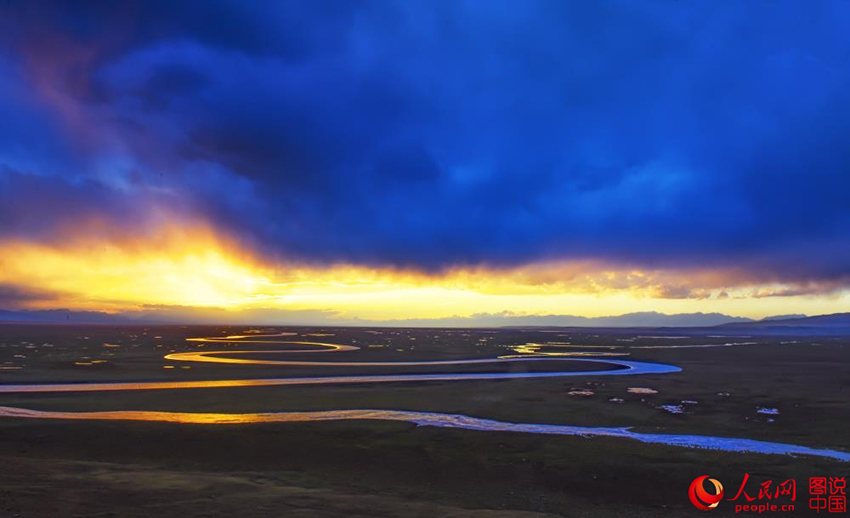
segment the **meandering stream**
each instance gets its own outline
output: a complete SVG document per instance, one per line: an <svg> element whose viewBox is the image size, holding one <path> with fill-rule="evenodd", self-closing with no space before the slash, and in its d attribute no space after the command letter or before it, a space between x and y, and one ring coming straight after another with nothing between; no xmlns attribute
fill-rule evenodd
<svg viewBox="0 0 850 518"><path fill-rule="evenodd" d="M197 342L275 343L312 346L308 349L185 352L166 355L166 360L239 364L306 366L378 366L383 367L406 366L433 366L528 362L589 362L609 365L615 368L591 371L544 371L538 372L383 374L336 376L153 382L64 383L0 385L0 393L73 392L183 389L360 383L381 383L548 378L581 376L588 377L675 373L682 369L671 365L611 358L563 357L561 352L558 356L505 357L451 360L385 362L327 362L233 358L237 355L337 352L358 350L356 346L326 343L268 339L288 336L282 333L273 335L238 335L223 337L205 337L188 339ZM237 414L143 411L61 412L8 407L0 407L0 417L38 419L156 421L190 424L234 424L347 420L405 421L418 425L481 431L612 437L673 446L766 454L812 455L850 462L850 452L746 439L694 435L637 433L626 427L588 427L548 424L513 423L457 414L400 410L379 410L365 409L293 412L245 413Z"/></svg>

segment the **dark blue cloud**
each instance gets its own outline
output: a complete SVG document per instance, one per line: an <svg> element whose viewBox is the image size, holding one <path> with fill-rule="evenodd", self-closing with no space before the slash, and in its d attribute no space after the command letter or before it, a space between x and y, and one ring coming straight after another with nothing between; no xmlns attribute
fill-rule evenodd
<svg viewBox="0 0 850 518"><path fill-rule="evenodd" d="M514 264L543 259L599 259L647 267L744 267L776 280L835 279L850 275L850 157L850 21L848 3L751 2L732 4L665 2L345 2L171 2L54 4L12 2L0 8L3 47L1 93L33 91L30 106L3 99L0 110L16 122L0 128L0 163L38 175L88 178L130 194L158 190L181 198L220 226L245 237L269 255L321 262L344 261L434 269L463 264ZM0 230L21 229L20 217L1 211ZM122 221L121 207L102 209Z"/></svg>

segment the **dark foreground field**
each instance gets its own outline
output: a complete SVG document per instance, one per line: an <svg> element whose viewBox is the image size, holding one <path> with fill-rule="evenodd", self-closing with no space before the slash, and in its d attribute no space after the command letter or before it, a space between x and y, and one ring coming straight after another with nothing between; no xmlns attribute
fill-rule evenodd
<svg viewBox="0 0 850 518"><path fill-rule="evenodd" d="M736 493L746 472L751 477L746 492L755 497L762 482L797 479L797 512L778 515L806 515L809 476L848 476L850 464L822 458L716 452L645 444L624 439L489 432L420 427L411 424L365 421L223 425L0 419L0 516L264 517L297 516L312 517L665 516L700 515L687 498L688 485L703 473L722 481L729 497ZM362 350L335 354L292 355L286 359L334 361L385 361L469 358L516 354L511 345L557 342L542 352L590 351L628 354L622 358L673 364L684 369L674 375L594 377L591 365L509 365L506 369L585 369L588 376L558 379L442 382L209 389L133 392L0 395L0 405L43 410L146 410L231 413L364 408L448 412L515 422L621 427L630 425L643 432L748 438L848 451L850 443L850 348L842 338L670 337L676 333L583 331L330 329L293 328L293 339L359 345ZM69 381L129 381L247 378L388 373L382 368L307 367L181 363L162 360L167 352L248 348L243 344L185 343L186 337L242 333L244 328L164 327L1 326L0 335L0 378L3 384ZM488 371L505 366L443 367L441 371ZM734 514L734 502L723 501L711 515ZM652 388L657 394L629 394L629 387ZM661 405L683 405L684 414L670 414ZM409 367L400 372L435 372L433 368ZM279 344L250 346L250 350L282 348ZM757 413L757 408L777 408L778 415ZM591 390L593 396L569 395L578 390ZM718 348L681 346L737 344Z"/></svg>

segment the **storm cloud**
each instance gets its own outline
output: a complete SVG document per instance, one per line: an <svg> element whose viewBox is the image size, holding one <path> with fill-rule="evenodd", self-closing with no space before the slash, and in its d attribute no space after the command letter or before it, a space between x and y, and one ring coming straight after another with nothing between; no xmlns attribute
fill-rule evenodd
<svg viewBox="0 0 850 518"><path fill-rule="evenodd" d="M46 239L84 219L101 218L117 228L131 228L167 207L170 218L203 218L224 233L240 236L262 255L316 263L349 263L436 271L464 265L513 266L536 261L587 260L649 268L733 267L759 273L762 281L843 283L850 271L850 4L843 2L526 2L108 2L54 3L12 1L0 5L0 235Z"/></svg>

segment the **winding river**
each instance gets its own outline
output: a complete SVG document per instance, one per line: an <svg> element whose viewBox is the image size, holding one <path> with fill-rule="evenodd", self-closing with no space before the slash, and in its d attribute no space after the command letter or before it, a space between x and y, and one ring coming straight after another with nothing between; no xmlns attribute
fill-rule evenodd
<svg viewBox="0 0 850 518"><path fill-rule="evenodd" d="M392 374L190 381L158 382L72 383L0 385L0 393L78 392L273 386L362 383L483 380L545 378L584 376L610 376L675 373L682 369L671 365L609 358L588 358L579 353L573 358L565 358L561 352L558 356L506 357L476 359L387 362L327 362L234 358L235 355L339 352L359 350L356 346L326 343L270 339L286 337L292 333L281 333L272 335L242 335L190 338L191 342L270 343L311 346L310 349L217 351L173 353L166 355L164 359L175 361L302 366L378 366L383 367L464 365L521 362L588 362L608 365L614 368L604 370L483 373ZM366 409L295 412L246 413L238 414L141 411L65 412L36 410L0 406L0 417L38 419L152 421L192 424L231 424L350 420L404 421L418 425L484 431L625 438L647 443L693 448L701 448L731 452L817 456L850 462L850 452L755 440L694 435L637 433L626 427L586 427L563 425L512 423L457 414L395 410L376 410Z"/></svg>

